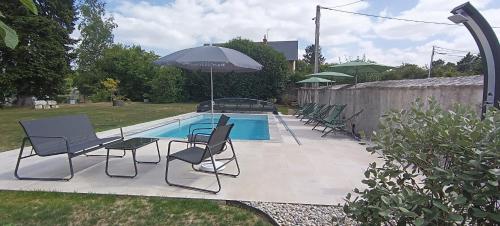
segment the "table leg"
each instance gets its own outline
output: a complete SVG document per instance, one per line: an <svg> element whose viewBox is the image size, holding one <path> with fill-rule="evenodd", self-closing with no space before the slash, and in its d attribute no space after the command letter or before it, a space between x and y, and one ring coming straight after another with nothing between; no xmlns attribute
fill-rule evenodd
<svg viewBox="0 0 500 226"><path fill-rule="evenodd" d="M161 160L160 152L159 147L158 141L154 142L156 143L158 158L158 160L156 161L137 161L137 163L139 163L144 164L142 163L151 164L158 164Z"/></svg>
<svg viewBox="0 0 500 226"><path fill-rule="evenodd" d="M114 158L122 158L126 155L126 151L124 150L123 149L123 154L121 155L109 155L93 154L83 154L87 157L101 157L108 156Z"/></svg>
<svg viewBox="0 0 500 226"><path fill-rule="evenodd" d="M113 174L109 173L109 156L110 158L109 151L111 149L107 149L106 162L105 173L110 177L116 177L129 178L133 178L137 176L137 169L135 155L136 157L136 150L132 150L132 154L134 166L134 175L121 175ZM125 150L124 151L125 153Z"/></svg>

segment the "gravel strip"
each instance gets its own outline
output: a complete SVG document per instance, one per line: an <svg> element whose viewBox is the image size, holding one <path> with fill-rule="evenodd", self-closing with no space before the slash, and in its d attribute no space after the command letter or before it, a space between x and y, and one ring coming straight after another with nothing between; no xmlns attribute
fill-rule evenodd
<svg viewBox="0 0 500 226"><path fill-rule="evenodd" d="M258 202L242 202L248 205L259 209L271 216L274 219L281 225L353 225L357 225L357 224L345 216L341 206L316 205L298 204L280 203Z"/></svg>

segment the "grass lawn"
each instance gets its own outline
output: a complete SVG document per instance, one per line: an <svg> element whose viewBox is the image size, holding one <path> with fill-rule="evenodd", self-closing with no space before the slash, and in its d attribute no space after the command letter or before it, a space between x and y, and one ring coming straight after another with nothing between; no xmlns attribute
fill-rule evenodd
<svg viewBox="0 0 500 226"><path fill-rule="evenodd" d="M0 225L270 225L266 220L247 210L207 200L168 199L155 197L145 197L66 193L44 192L0 191Z"/></svg>
<svg viewBox="0 0 500 226"><path fill-rule="evenodd" d="M286 115L290 114L289 113L289 110L292 110L292 112L296 109L292 107L287 105L277 105L278 111L283 114Z"/></svg>
<svg viewBox="0 0 500 226"><path fill-rule="evenodd" d="M91 104L67 105L62 105L57 109L36 110L29 108L10 108L0 109L0 152L10 150L20 146L24 133L18 122L20 120L41 118L62 115L66 115L83 113L88 115L97 131L102 131L115 128L122 126L126 126L185 113L195 111L196 104L192 103L158 104L128 103L122 107L112 107L110 103L93 103Z"/></svg>

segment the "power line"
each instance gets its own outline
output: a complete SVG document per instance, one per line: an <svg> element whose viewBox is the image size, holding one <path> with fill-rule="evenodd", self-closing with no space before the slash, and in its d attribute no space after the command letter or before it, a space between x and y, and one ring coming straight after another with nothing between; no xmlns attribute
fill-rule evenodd
<svg viewBox="0 0 500 226"><path fill-rule="evenodd" d="M351 14L379 18L395 20L409 22L419 23L434 24L439 25L458 26L463 26L462 24L458 24L441 22L430 21L418 20L409 19L392 17L375 15L371 14L362 13L349 11L342 10L329 7L321 7L321 8L333 11ZM492 25L492 28L500 28L500 27L493 27Z"/></svg>
<svg viewBox="0 0 500 226"><path fill-rule="evenodd" d="M436 46L436 48L447 51L452 52L456 52L471 53L475 53L475 52L464 50L460 50L447 48Z"/></svg>
<svg viewBox="0 0 500 226"><path fill-rule="evenodd" d="M331 8L338 8L347 6L359 3L359 2L363 2L363 0L358 0L360 1L357 1L345 4L334 6L328 7ZM327 7L323 7L321 8L325 8Z"/></svg>

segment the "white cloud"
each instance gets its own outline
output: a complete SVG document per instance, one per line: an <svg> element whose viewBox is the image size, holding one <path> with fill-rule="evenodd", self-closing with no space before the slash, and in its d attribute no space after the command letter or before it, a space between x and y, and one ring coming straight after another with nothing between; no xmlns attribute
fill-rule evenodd
<svg viewBox="0 0 500 226"><path fill-rule="evenodd" d="M181 49L211 42L224 42L236 37L240 37L260 41L269 28L269 41L282 40L299 40L302 47L314 43L314 26L315 6L319 4L328 6L334 3L317 0L308 1L300 0L177 0L168 3L154 5L145 1L137 3L126 1L114 1L118 6L110 10L118 26L114 31L115 41L130 44L138 44L147 49L151 49L162 55ZM338 58L355 57L365 54L369 59L392 65L408 62L423 65L427 64L432 44L449 48L477 51L474 41L464 27L439 25L415 24L399 21L374 19L367 17L322 10L321 21L321 45L328 62L338 62ZM392 15L386 7L378 15L451 23L447 19L450 9L463 2L446 0L420 0L414 8ZM491 0L473 0L472 3L483 12L487 20L496 25L500 24L500 18L496 17L500 12L500 8L487 7ZM374 1L364 1L341 9L349 11L369 10L371 4L378 4ZM388 44L393 39L407 44L407 46L397 48ZM333 2L337 5L353 2L347 0ZM302 56L304 51L301 49L298 56ZM386 40L383 44L379 40Z"/></svg>

